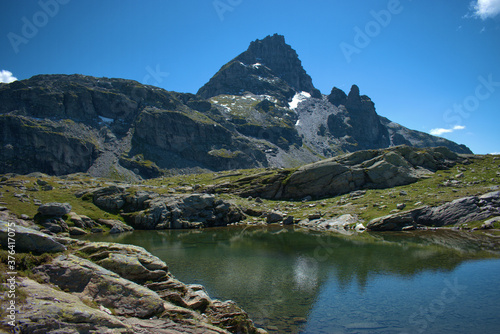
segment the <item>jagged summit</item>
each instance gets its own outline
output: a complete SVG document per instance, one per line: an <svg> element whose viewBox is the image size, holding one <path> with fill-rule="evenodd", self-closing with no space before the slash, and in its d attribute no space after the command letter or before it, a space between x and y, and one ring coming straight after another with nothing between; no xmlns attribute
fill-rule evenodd
<svg viewBox="0 0 500 334"><path fill-rule="evenodd" d="M310 77L303 68L297 53L290 45L286 44L284 36L276 34L268 37L261 40L257 40L251 43L247 51L240 55L235 59L247 64L252 63L261 63L266 66L298 92L304 91L312 94L315 88Z"/></svg>
<svg viewBox="0 0 500 334"><path fill-rule="evenodd" d="M290 45L286 44L284 36L276 34L251 42L247 50L222 67L198 92L199 96L205 99L223 94L238 95L249 92L259 95L271 95L282 101L289 101L298 92L305 91L316 97L321 97L321 93L314 87L311 77L306 73L296 52Z"/></svg>

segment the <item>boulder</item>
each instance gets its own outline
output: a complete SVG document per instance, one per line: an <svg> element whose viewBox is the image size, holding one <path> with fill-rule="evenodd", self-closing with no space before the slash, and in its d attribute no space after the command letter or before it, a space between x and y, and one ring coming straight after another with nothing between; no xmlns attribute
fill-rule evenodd
<svg viewBox="0 0 500 334"><path fill-rule="evenodd" d="M374 231L400 230L406 227L422 225L439 227L444 226L459 225L487 219L492 216L496 216L500 215L500 191L485 194L481 196L471 196L457 199L436 207L423 207L374 219L368 223L367 228Z"/></svg>
<svg viewBox="0 0 500 334"><path fill-rule="evenodd" d="M129 232L134 230L134 228L118 220L98 219L97 222L102 225L104 225L110 228L110 229L109 233L114 234Z"/></svg>
<svg viewBox="0 0 500 334"><path fill-rule="evenodd" d="M295 221L294 217L292 216L287 216L283 221L283 225L293 225Z"/></svg>
<svg viewBox="0 0 500 334"><path fill-rule="evenodd" d="M393 214L373 219L366 225L367 229L374 231L398 231L403 229L409 226L414 226L415 224L414 214L411 210L410 212L406 212Z"/></svg>
<svg viewBox="0 0 500 334"><path fill-rule="evenodd" d="M78 250L89 256L92 260L97 262L102 261L102 265L107 269L115 272L125 278L137 282L142 282L150 279L141 275L163 277L168 273L168 266L162 260L148 252L143 248L138 246L110 243L102 242L98 242L87 245ZM119 268L118 266L111 263L111 259L113 255L123 255L126 257L113 257L118 261L123 262L123 268ZM131 264L128 269L127 263ZM139 263L142 268L139 268L138 263ZM153 273L159 271L161 273ZM138 260L136 262L134 258Z"/></svg>
<svg viewBox="0 0 500 334"><path fill-rule="evenodd" d="M205 227L223 226L240 221L244 216L240 209L228 202L217 199L214 195L208 194L198 194L188 194L164 196L159 196L147 202L147 209L141 211L128 213L123 215L127 223L137 229L171 229Z"/></svg>
<svg viewBox="0 0 500 334"><path fill-rule="evenodd" d="M70 227L69 230L69 234L73 236L75 236L86 235L87 233L86 231L80 228L76 227Z"/></svg>
<svg viewBox="0 0 500 334"><path fill-rule="evenodd" d="M461 198L437 207L429 208L421 212L416 218L416 222L423 225L432 226L443 226L468 223L474 221L487 219L492 214L487 211L480 210L479 202L479 198L475 196L471 196L469 197Z"/></svg>
<svg viewBox="0 0 500 334"><path fill-rule="evenodd" d="M86 304L76 295L65 292L45 284L41 284L28 278L23 277L19 277L18 285L18 289L26 292L26 301L19 304L19 312L16 312L16 323L21 333L89 333L104 334L112 332L119 334L131 334L135 333L132 327L123 323L121 320L98 309L91 307Z"/></svg>
<svg viewBox="0 0 500 334"><path fill-rule="evenodd" d="M84 215L79 215L74 212L70 212L68 215L71 222L73 222L76 227L84 229L88 228L90 229L97 226L97 225L94 220Z"/></svg>
<svg viewBox="0 0 500 334"><path fill-rule="evenodd" d="M9 232L15 231L16 248L16 252L31 252L39 254L46 253L62 252L66 250L66 247L52 237L44 233L28 228L16 225L12 226L6 222L0 221L0 241L4 249L7 249L8 244Z"/></svg>
<svg viewBox="0 0 500 334"><path fill-rule="evenodd" d="M268 212L266 220L268 224L270 224L277 223L282 221L284 216L283 215L281 212L273 211L269 213Z"/></svg>
<svg viewBox="0 0 500 334"><path fill-rule="evenodd" d="M323 220L316 226L320 229L332 229L343 230L347 229L350 224L353 224L357 222L357 217L354 216L350 214L346 214L335 218L326 220Z"/></svg>
<svg viewBox="0 0 500 334"><path fill-rule="evenodd" d="M38 207L38 211L41 215L49 217L61 217L70 213L72 208L70 204L68 203L48 203L42 205Z"/></svg>
<svg viewBox="0 0 500 334"><path fill-rule="evenodd" d="M495 224L499 225L500 223L500 217L495 217L490 219L489 219L484 222L481 227L481 229L493 229L495 228Z"/></svg>
<svg viewBox="0 0 500 334"><path fill-rule="evenodd" d="M123 278L117 274L89 261L73 255L61 255L55 259L52 263L42 265L33 269L33 272L43 277L46 281L56 285L62 290L79 294L90 298L95 302L105 307L114 309L115 314L125 316L143 318L149 318L160 314L164 309L162 300L157 294L146 288Z"/></svg>
<svg viewBox="0 0 500 334"><path fill-rule="evenodd" d="M428 176L439 169L451 167L462 158L445 148L434 148L424 150L403 145L384 149L359 151L324 160L303 166L295 170L285 170L270 174L260 173L237 180L229 186L230 191L245 197L249 196L280 200L329 197L366 189L381 189L410 184ZM227 191L228 185L223 187Z"/></svg>

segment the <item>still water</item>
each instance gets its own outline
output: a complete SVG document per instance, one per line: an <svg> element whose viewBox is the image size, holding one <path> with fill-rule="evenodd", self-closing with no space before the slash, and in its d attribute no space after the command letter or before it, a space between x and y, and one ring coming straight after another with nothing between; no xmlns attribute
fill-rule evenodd
<svg viewBox="0 0 500 334"><path fill-rule="evenodd" d="M140 245L166 262L174 276L185 283L203 284L212 298L234 300L247 311L256 324L274 333L500 333L500 239L473 234L450 231L429 231L390 233L365 233L355 236L320 233L291 228L273 227L234 227L205 230L140 231L119 235L95 235L87 239Z"/></svg>

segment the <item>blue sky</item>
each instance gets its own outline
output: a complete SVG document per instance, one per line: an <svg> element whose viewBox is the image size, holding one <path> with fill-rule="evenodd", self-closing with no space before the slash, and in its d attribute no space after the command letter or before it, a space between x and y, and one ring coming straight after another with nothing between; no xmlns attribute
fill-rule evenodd
<svg viewBox="0 0 500 334"><path fill-rule="evenodd" d="M348 92L352 84L358 84L362 93L371 97L379 114L412 129L439 134L444 137L466 145L479 154L500 152L500 0L365 0L349 1L327 0L308 1L280 0L139 0L44 0L38 1L0 0L0 81L28 78L36 74L77 73L94 76L132 79L174 91L194 93L216 73L220 67L246 49L251 41L276 33L284 35L286 40L296 51L316 87L327 95L335 85Z"/></svg>

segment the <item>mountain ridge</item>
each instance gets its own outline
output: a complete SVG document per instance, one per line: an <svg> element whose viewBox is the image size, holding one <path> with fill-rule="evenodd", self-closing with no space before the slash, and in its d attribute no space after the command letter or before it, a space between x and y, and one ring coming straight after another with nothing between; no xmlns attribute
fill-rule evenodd
<svg viewBox="0 0 500 334"><path fill-rule="evenodd" d="M87 171L92 175L134 180L159 176L165 173L179 173L263 167L295 167L344 153L367 149L375 149L404 144L417 147L445 146L458 153L472 153L466 146L406 128L377 114L374 103L354 84L348 94L334 87L329 95L323 95L314 86L311 78L303 68L296 51L286 44L283 36L273 35L251 43L248 49L223 66L196 94L174 92L124 79L97 78L83 75L42 75L0 86L0 147L0 173L14 172L23 174L37 171L58 175ZM24 162L20 162L19 156L25 157Z"/></svg>

